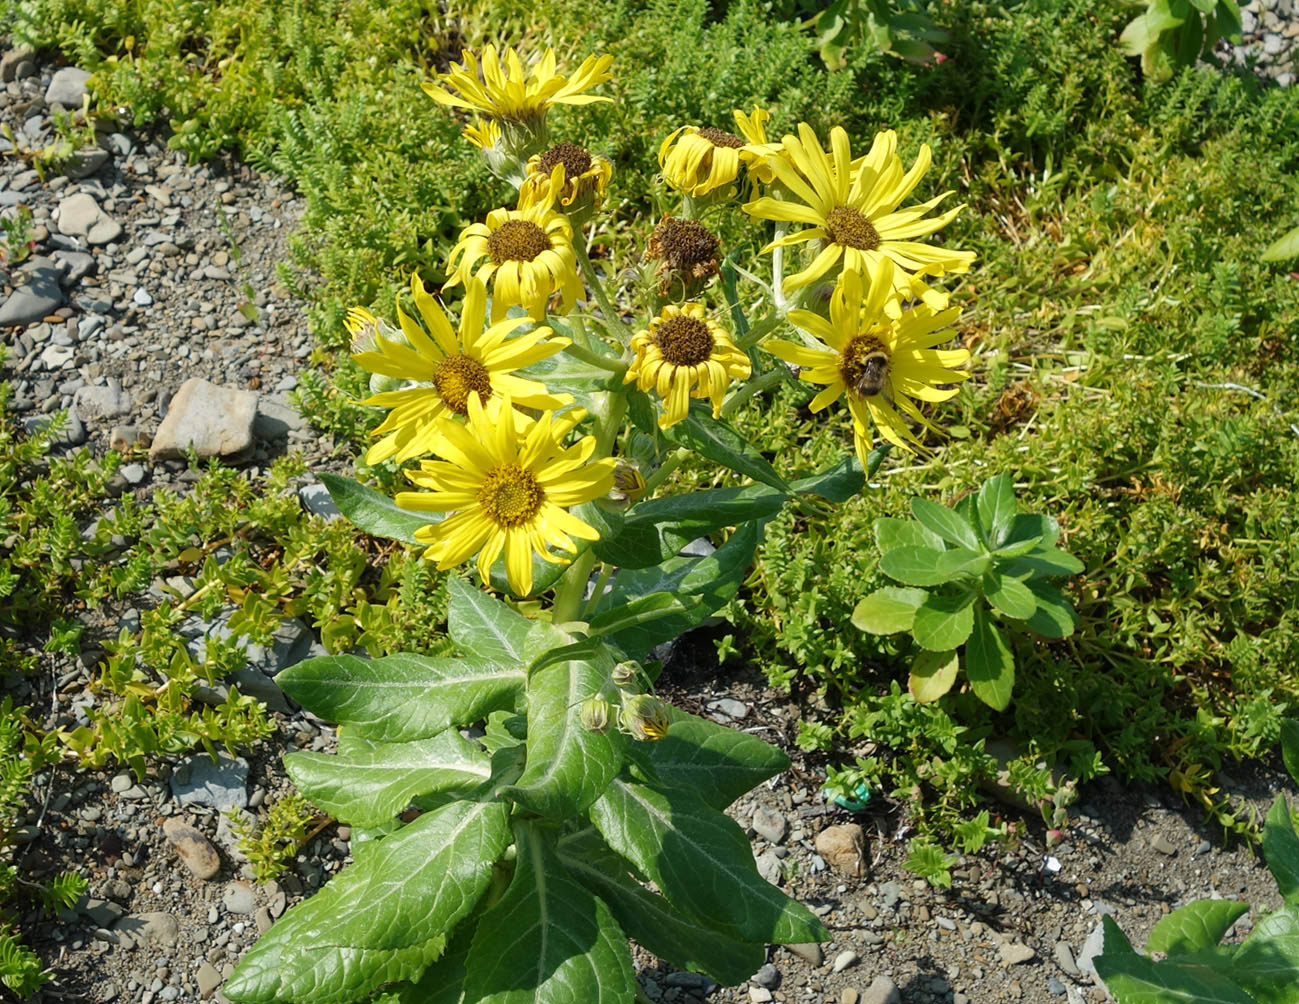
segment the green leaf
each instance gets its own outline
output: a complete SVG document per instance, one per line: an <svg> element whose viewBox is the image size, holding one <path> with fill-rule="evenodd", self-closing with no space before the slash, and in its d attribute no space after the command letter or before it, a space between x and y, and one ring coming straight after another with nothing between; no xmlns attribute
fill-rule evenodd
<svg viewBox="0 0 1299 1004"><path fill-rule="evenodd" d="M1012 520L1011 527L1002 545L1003 550L1029 540L1040 541L1042 548L1051 548L1059 538L1059 526L1056 520L1050 517L1036 514L1018 514Z"/></svg>
<svg viewBox="0 0 1299 1004"><path fill-rule="evenodd" d="M908 682L908 689L914 699L920 703L931 703L949 692L955 681L959 667L959 659L956 651L942 652L925 651L920 653L912 664Z"/></svg>
<svg viewBox="0 0 1299 1004"><path fill-rule="evenodd" d="M1286 719L1281 723L1280 732L1283 761L1289 774L1296 784L1299 784L1299 720L1293 719Z"/></svg>
<svg viewBox="0 0 1299 1004"><path fill-rule="evenodd" d="M1212 14L1219 0L1190 0L1191 4L1204 14Z"/></svg>
<svg viewBox="0 0 1299 1004"><path fill-rule="evenodd" d="M974 527L958 513L921 497L914 497L911 501L911 510L916 519L945 540L955 545L974 551L981 551L983 546Z"/></svg>
<svg viewBox="0 0 1299 1004"><path fill-rule="evenodd" d="M1107 916L1103 920L1104 937L1102 954L1095 958L1094 965L1112 995L1123 1004L1258 1004L1224 973L1225 959L1220 952L1206 951L1156 963L1135 951L1112 918Z"/></svg>
<svg viewBox="0 0 1299 1004"><path fill-rule="evenodd" d="M458 925L445 952L427 968L417 982L400 986L395 989L398 1004L464 1004L463 992L466 964L475 928L475 918L469 916Z"/></svg>
<svg viewBox="0 0 1299 1004"><path fill-rule="evenodd" d="M1028 575L1038 578L1049 578L1062 577L1081 573L1085 567L1077 558L1060 549L1039 547L1026 555L1012 559L1000 565L1001 570L1006 574L1021 579Z"/></svg>
<svg viewBox="0 0 1299 1004"><path fill-rule="evenodd" d="M994 548L1000 546L1009 533L1016 513L1016 506L1013 487L1013 478L1008 474L1000 474L984 482L977 495L977 511L989 545Z"/></svg>
<svg viewBox="0 0 1299 1004"><path fill-rule="evenodd" d="M981 551L974 551L959 547L953 547L944 552L936 562L936 571L944 575L948 581L959 576L980 576L991 566L992 560L988 553Z"/></svg>
<svg viewBox="0 0 1299 1004"><path fill-rule="evenodd" d="M883 554L880 559L880 569L891 577L908 585L917 586L929 586L938 585L948 581L949 575L936 569L944 552L925 547L909 545L903 545L894 548Z"/></svg>
<svg viewBox="0 0 1299 1004"><path fill-rule="evenodd" d="M1295 227L1269 246L1262 254L1261 258L1265 261L1280 261L1299 257L1299 227Z"/></svg>
<svg viewBox="0 0 1299 1004"><path fill-rule="evenodd" d="M610 849L592 828L560 839L558 849L565 868L606 903L627 935L656 956L681 969L705 973L724 985L736 985L748 979L765 961L765 947L759 944L739 941L709 929L675 908L663 897L649 891L629 874L627 863Z"/></svg>
<svg viewBox="0 0 1299 1004"><path fill-rule="evenodd" d="M449 729L432 738L403 743L366 743L357 741L339 754L293 753L284 756L284 766L297 788L307 799L341 821L360 826L378 826L391 819L407 807L413 797L437 791L470 790L490 778L490 761L480 748L462 738L456 730Z"/></svg>
<svg viewBox="0 0 1299 1004"><path fill-rule="evenodd" d="M626 737L613 728L600 733L586 728L579 719L582 701L601 692L616 664L607 647L589 640L553 653L531 670L528 682L528 746L526 767L517 782L500 790L501 797L514 799L523 807L544 817L567 818L581 812L595 800L622 767Z"/></svg>
<svg viewBox="0 0 1299 1004"><path fill-rule="evenodd" d="M1162 33L1178 26L1182 23L1182 19L1175 16L1165 8L1161 10L1152 6L1143 14L1137 17L1125 27L1120 37L1120 45L1124 53L1129 56L1142 55L1159 42Z"/></svg>
<svg viewBox="0 0 1299 1004"><path fill-rule="evenodd" d="M295 906L246 953L223 992L231 999L256 1004L304 1002L311 1004L341 1004L361 998L386 982L415 979L446 945L443 935L474 907L490 882L492 865L510 843L508 811L503 803L458 801L425 815L388 837L308 899Z"/></svg>
<svg viewBox="0 0 1299 1004"><path fill-rule="evenodd" d="M710 406L698 401L692 401L690 411L685 419L660 432L664 440L672 444L685 447L705 458L769 486L785 494L791 493L793 489L747 439L739 434L728 424L712 417Z"/></svg>
<svg viewBox="0 0 1299 1004"><path fill-rule="evenodd" d="M603 638L620 648L631 658L643 659L659 644L676 638L686 631L707 621L714 609L700 597L680 597L668 592L655 592L632 600L615 609L593 617L589 626L592 637Z"/></svg>
<svg viewBox="0 0 1299 1004"><path fill-rule="evenodd" d="M858 629L869 633L883 635L912 630L917 608L924 602L928 595L923 589L886 586L863 598L855 607L851 617L852 622Z"/></svg>
<svg viewBox="0 0 1299 1004"><path fill-rule="evenodd" d="M1278 795L1266 818L1263 830L1262 845L1267 866L1277 882L1278 888L1284 902L1290 905L1299 904L1299 836L1295 832L1289 810L1283 797Z"/></svg>
<svg viewBox="0 0 1299 1004"><path fill-rule="evenodd" d="M340 512L355 525L372 536L396 540L411 545L421 546L414 536L415 530L445 518L443 514L417 513L399 508L390 497L348 478L329 472L322 472L318 475Z"/></svg>
<svg viewBox="0 0 1299 1004"><path fill-rule="evenodd" d="M1152 930L1146 945L1146 952L1161 952L1169 956L1183 955L1215 947L1237 919L1249 910L1249 903L1220 900L1200 900L1177 909L1161 919Z"/></svg>
<svg viewBox="0 0 1299 1004"><path fill-rule="evenodd" d="M683 787L693 792L714 809L723 810L736 799L764 781L788 768L790 762L784 753L751 734L734 730L672 708L670 714L673 720L664 738L643 747L660 781Z"/></svg>
<svg viewBox="0 0 1299 1004"><path fill-rule="evenodd" d="M494 710L515 708L521 698L526 677L525 668L517 664L505 666L481 660L462 660L399 654L374 660L348 655L328 656L307 660L282 671L275 680L290 697L322 719L354 726L359 736L376 741L397 742L430 737L449 727L470 724Z"/></svg>
<svg viewBox="0 0 1299 1004"><path fill-rule="evenodd" d="M1299 909L1292 903L1261 919L1234 955L1232 969L1236 979L1260 1004L1294 1004L1299 983Z"/></svg>
<svg viewBox="0 0 1299 1004"><path fill-rule="evenodd" d="M794 481L790 486L794 492L801 495L812 494L836 503L846 502L861 491L865 483L865 477L856 456L850 455L827 469L814 475ZM867 460L872 472L883 457L885 451L878 449L868 454Z"/></svg>
<svg viewBox="0 0 1299 1004"><path fill-rule="evenodd" d="M610 846L658 886L659 891L677 908L697 917L701 922L739 941L779 944L828 940L829 934L817 918L758 874L749 842L736 822L691 792L675 788L660 789L618 777L592 807L589 816Z"/></svg>
<svg viewBox="0 0 1299 1004"><path fill-rule="evenodd" d="M1032 537L1027 539L1008 544L994 550L993 554L996 558L1003 559L1018 557L1028 553L1038 546L1043 539L1039 537Z"/></svg>
<svg viewBox="0 0 1299 1004"><path fill-rule="evenodd" d="M1004 710L1009 705L1014 683L1014 669L1013 656L1003 635L981 606L975 606L973 630L966 645L966 674L975 695L986 704L997 710Z"/></svg>
<svg viewBox="0 0 1299 1004"><path fill-rule="evenodd" d="M965 643L973 627L974 594L967 590L930 593L916 610L912 633L915 640L921 647L933 652L945 652L953 650Z"/></svg>
<svg viewBox="0 0 1299 1004"><path fill-rule="evenodd" d="M1046 637L1053 638L1062 638L1070 636L1077 626L1078 618L1073 606L1062 591L1040 580L1032 580L1026 583L1036 600L1036 608L1033 614L1026 622L1031 629Z"/></svg>
<svg viewBox="0 0 1299 1004"><path fill-rule="evenodd" d="M635 996L635 973L625 936L605 904L569 875L546 840L527 826L518 829L518 854L514 875L502 899L479 920L466 965L465 1000L483 1004L631 1004Z"/></svg>
<svg viewBox="0 0 1299 1004"><path fill-rule="evenodd" d="M448 578L449 603L447 621L448 634L460 649L481 659L503 664L524 661L525 643L534 623L516 612L496 598L453 575Z"/></svg>
<svg viewBox="0 0 1299 1004"><path fill-rule="evenodd" d="M1035 593L1021 581L1000 573L994 569L984 573L983 580L984 595L990 604L999 612L1009 617L1021 620L1026 620L1032 617L1037 607L1037 599Z"/></svg>
<svg viewBox="0 0 1299 1004"><path fill-rule="evenodd" d="M916 521L889 517L879 517L874 522L873 527L876 543L882 554L899 547L908 546L926 548L942 552L946 546L942 538Z"/></svg>

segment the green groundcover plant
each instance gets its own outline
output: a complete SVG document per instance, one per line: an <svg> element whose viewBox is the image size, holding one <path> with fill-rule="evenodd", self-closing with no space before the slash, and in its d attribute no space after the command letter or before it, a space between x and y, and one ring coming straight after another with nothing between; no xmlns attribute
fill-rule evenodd
<svg viewBox="0 0 1299 1004"><path fill-rule="evenodd" d="M447 263L444 299L464 291L456 325L416 272L391 323L359 305L348 313L354 360L373 375L365 405L388 410L364 458L369 465L396 464L417 490L389 496L344 477L323 476L340 510L368 533L418 546L443 572L472 561L486 593L458 576L449 579L448 636L459 654L330 655L295 665L276 678L311 713L340 724L337 754L291 753L284 765L305 798L353 828L355 861L319 893L293 909L245 955L224 993L248 1004L363 1001L381 990L406 1000L462 1002L630 1002L637 994L628 937L675 965L738 984L761 966L767 944L825 940L829 933L812 914L759 875L743 830L722 811L738 796L788 766L783 754L759 740L672 709L653 693L652 651L725 607L748 572L766 523L792 501L842 502L858 493L889 447L917 451L933 425L921 407L953 397L968 351L941 348L959 311L927 279L968 268L973 255L922 241L960 211L929 215L940 200L902 207L930 164L928 147L906 171L890 130L856 159L841 127L824 144L807 122L777 143L766 137L767 110L734 111L737 132L684 124L662 141L658 163L682 208L661 218L632 282L618 290L591 260L583 225L599 211L613 167L596 153L549 135L548 109L609 100L591 91L610 77L608 57L590 57L566 75L550 50L531 61L489 46L422 85L434 102L467 114L463 132L517 199L464 227ZM789 483L726 419L743 402L793 376L821 386L813 409L846 402L856 456ZM738 196L750 218L775 223L769 282L754 262L726 257L705 218L734 211ZM689 459L750 482L672 493L672 474ZM725 538L715 552L689 557L682 546L705 535Z"/></svg>
<svg viewBox="0 0 1299 1004"><path fill-rule="evenodd" d="M1111 917L1104 917L1104 952L1095 959L1096 970L1120 1004L1170 1004L1194 1001L1227 1004L1293 1004L1299 1000L1299 841L1292 812L1283 796L1277 795L1263 828L1262 847L1268 869L1275 879L1283 901L1283 907L1260 918L1247 938L1237 946L1219 944L1237 920L1250 911L1250 904L1241 901L1201 900L1176 909L1156 924L1147 941L1144 954L1136 951ZM1292 778L1299 784L1299 719L1284 722L1281 733L1284 762Z"/></svg>

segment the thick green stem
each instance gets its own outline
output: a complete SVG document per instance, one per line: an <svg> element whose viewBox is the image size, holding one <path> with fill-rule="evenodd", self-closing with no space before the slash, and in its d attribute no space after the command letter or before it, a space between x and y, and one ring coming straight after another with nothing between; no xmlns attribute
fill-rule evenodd
<svg viewBox="0 0 1299 1004"><path fill-rule="evenodd" d="M773 303L779 316L783 317L787 313L788 307L783 284L784 254L785 250L784 246L777 246L773 251L772 267L773 273L772 291L773 295ZM775 229L775 237L777 241L785 235L786 227L783 221L777 221Z"/></svg>
<svg viewBox="0 0 1299 1004"><path fill-rule="evenodd" d="M783 368L783 363L777 362L774 368L747 382L728 399L724 403L721 410L722 418L729 418L746 401L755 395L764 391L784 379L787 375Z"/></svg>
<svg viewBox="0 0 1299 1004"><path fill-rule="evenodd" d="M628 345L633 333L622 320L616 308L612 302L590 259L586 240L580 236L574 242L573 246L576 258L586 283L595 297L604 316L605 324L624 346Z"/></svg>
<svg viewBox="0 0 1299 1004"><path fill-rule="evenodd" d="M589 619L604 590L613 571L614 566L608 563L602 563L600 572L591 596L582 612L583 619Z"/></svg>
<svg viewBox="0 0 1299 1004"><path fill-rule="evenodd" d="M577 620L580 612L580 606L590 574L596 559L594 552L589 548L576 557L555 588L553 607L551 617L553 623L560 624Z"/></svg>
<svg viewBox="0 0 1299 1004"><path fill-rule="evenodd" d="M683 448L678 448L664 460L660 466L646 481L646 488L645 497L652 497L653 493L682 462L689 455L689 451Z"/></svg>
<svg viewBox="0 0 1299 1004"><path fill-rule="evenodd" d="M585 324L580 314L575 312L569 315L567 319L573 331L573 347L587 350L589 352L591 348L590 340L586 330Z"/></svg>
<svg viewBox="0 0 1299 1004"><path fill-rule="evenodd" d="M580 346L575 340L565 351L576 358L592 366L620 376L624 375L628 367L628 363L601 355L586 347Z"/></svg>

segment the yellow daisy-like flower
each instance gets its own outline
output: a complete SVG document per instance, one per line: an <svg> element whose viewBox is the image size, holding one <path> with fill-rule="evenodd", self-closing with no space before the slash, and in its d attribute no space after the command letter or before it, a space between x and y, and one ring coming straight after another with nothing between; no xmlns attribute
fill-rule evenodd
<svg viewBox="0 0 1299 1004"><path fill-rule="evenodd" d="M502 141L502 133L500 127L492 119L480 119L464 127L462 134L471 144L485 151L492 150Z"/></svg>
<svg viewBox="0 0 1299 1004"><path fill-rule="evenodd" d="M672 133L661 143L658 160L665 179L672 187L693 197L699 197L736 182L743 163L755 165L758 178L770 180L770 169L765 165L768 158L781 149L779 144L768 144L764 125L771 115L763 109L755 108L750 117L736 110L733 114L740 135L714 127L683 126Z"/></svg>
<svg viewBox="0 0 1299 1004"><path fill-rule="evenodd" d="M658 421L660 428L667 428L688 416L690 398L711 399L714 418L719 416L723 398L730 379L747 379L751 372L751 363L747 355L736 347L724 330L708 318L702 303L687 303L681 306L667 305L650 321L649 328L634 335L629 345L635 357L624 379L627 384L635 380L642 391L654 389L665 405Z"/></svg>
<svg viewBox="0 0 1299 1004"><path fill-rule="evenodd" d="M440 104L474 111L494 119L541 128L548 109L557 104L580 105L613 100L607 97L583 93L594 86L612 80L610 55L589 56L571 78L557 73L554 49L548 49L536 63L526 69L514 48L506 48L499 54L493 45L483 48L481 64L472 51L464 50L461 64L452 63L449 72L435 75L438 83L425 81L421 89Z"/></svg>
<svg viewBox="0 0 1299 1004"><path fill-rule="evenodd" d="M467 415L471 395L487 401L508 395L520 408L555 409L573 403L570 395L550 395L543 384L517 376L513 372L561 351L571 343L568 338L550 338L550 328L539 327L513 338L508 337L529 319L512 317L483 329L486 294L483 282L472 278L467 285L458 334L417 275L411 275L411 292L428 333L397 304L403 341L384 336L386 326L362 307L349 311L349 331L354 317L366 326L367 338L354 331L354 360L367 371L414 385L374 394L360 403L392 410L371 435L384 437L368 449L364 460L373 465L391 458L399 462L436 451L440 419Z"/></svg>
<svg viewBox="0 0 1299 1004"><path fill-rule="evenodd" d="M503 552L509 588L519 596L527 596L533 588L533 554L550 563L565 563L570 559L550 553L552 547L575 555L573 537L594 542L599 532L565 510L610 492L615 462L611 457L588 463L597 443L594 436L585 436L572 446L564 447L563 440L586 414L579 408L559 416L548 411L521 432L508 416L513 410L509 397L483 405L475 395L470 398L468 421L463 425L443 419L440 425L441 437L435 452L444 459L423 462L419 471L407 472L411 481L429 491L397 493L396 504L411 510L452 515L415 531L416 540L428 546L426 556L437 561L439 570L451 568L477 554L477 567L484 584L489 583L490 569Z"/></svg>
<svg viewBox="0 0 1299 1004"><path fill-rule="evenodd" d="M521 305L537 321L544 320L548 301L553 294L561 293L560 314L567 314L583 293L572 244L572 228L566 217L553 209L548 197L526 208L516 210L496 209L489 213L485 223L471 224L462 231L449 259L449 269L453 274L446 286L468 282L472 275L483 282L492 281L493 300L491 318L494 323L504 318L510 305Z"/></svg>
<svg viewBox="0 0 1299 1004"><path fill-rule="evenodd" d="M944 193L925 203L899 210L899 206L920 181L931 161L930 148L925 144L912 168L905 173L896 152L897 136L892 130L877 135L868 156L854 164L846 131L836 126L831 132L831 151L828 155L806 123L799 124L799 137L783 137L784 157L769 157L764 163L791 198L783 200L765 196L742 207L756 218L808 224L808 228L779 238L763 250L817 240L822 248L808 268L783 278L786 289L801 288L830 273L834 266L873 277L886 259L897 265L895 293L907 299L912 290L906 273L922 270L935 274L967 271L975 253L949 250L912 240L933 233L948 224L964 206L957 206L935 217L926 217L950 192Z"/></svg>
<svg viewBox="0 0 1299 1004"><path fill-rule="evenodd" d="M612 175L612 166L608 160L594 155L583 147L565 142L552 147L543 153L535 155L527 161L518 204L520 209L548 200L563 207L566 214L572 216L575 210L583 211L587 218L602 200Z"/></svg>
<svg viewBox="0 0 1299 1004"><path fill-rule="evenodd" d="M872 423L887 441L911 453L921 443L911 430L906 417L937 431L912 401L942 402L957 394L957 389L937 385L958 383L970 375L951 368L968 362L968 350L937 350L933 347L950 339L952 333L941 330L957 318L959 307L937 312L922 303L891 317L888 303L894 295L895 265L886 257L871 277L869 287L857 272L844 272L831 295L829 320L807 310L790 310L789 320L821 341L823 346L813 347L780 340L766 341L763 347L784 361L805 367L799 379L826 385L811 402L811 410L817 413L845 394L853 420L855 450L864 468L872 445Z"/></svg>

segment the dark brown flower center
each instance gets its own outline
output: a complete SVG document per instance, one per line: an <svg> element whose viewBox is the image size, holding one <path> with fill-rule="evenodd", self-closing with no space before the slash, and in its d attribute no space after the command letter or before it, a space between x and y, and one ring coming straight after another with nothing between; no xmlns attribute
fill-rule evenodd
<svg viewBox="0 0 1299 1004"><path fill-rule="evenodd" d="M436 390L448 408L459 415L468 415L467 401L470 392L477 392L482 403L486 403L492 393L489 372L480 362L463 355L446 357L439 365L433 379Z"/></svg>
<svg viewBox="0 0 1299 1004"><path fill-rule="evenodd" d="M870 397L882 392L887 386L889 364L891 359L887 345L873 334L859 334L850 340L841 352L840 363L840 373L849 390L859 396Z"/></svg>
<svg viewBox="0 0 1299 1004"><path fill-rule="evenodd" d="M715 147L740 148L744 146L746 141L742 138L732 133L711 126L698 129L698 134L704 138Z"/></svg>
<svg viewBox="0 0 1299 1004"><path fill-rule="evenodd" d="M592 167L592 154L585 148L566 142L552 147L540 156L538 163L541 173L548 177L556 165L563 163L566 181L576 179Z"/></svg>
<svg viewBox="0 0 1299 1004"><path fill-rule="evenodd" d="M534 475L517 464L511 464L493 469L486 475L478 493L478 499L485 515L499 527L508 528L521 526L532 520L540 510L545 498L545 493L540 483ZM502 420L508 421L510 417L506 416Z"/></svg>
<svg viewBox="0 0 1299 1004"><path fill-rule="evenodd" d="M493 263L498 266L508 261L530 262L543 252L550 249L551 243L545 231L534 223L526 220L508 220L492 231L488 239L488 250Z"/></svg>
<svg viewBox="0 0 1299 1004"><path fill-rule="evenodd" d="M693 366L704 362L710 358L714 347L713 335L704 321L684 314L668 317L655 328L653 339L667 363L677 366Z"/></svg>
<svg viewBox="0 0 1299 1004"><path fill-rule="evenodd" d="M826 228L832 241L844 246L865 250L875 250L879 248L881 240L873 224L857 209L847 206L837 206L828 213Z"/></svg>
<svg viewBox="0 0 1299 1004"><path fill-rule="evenodd" d="M663 260L672 271L693 272L699 266L711 266L706 275L716 271L720 239L697 221L664 216L652 233L649 244L650 256Z"/></svg>

